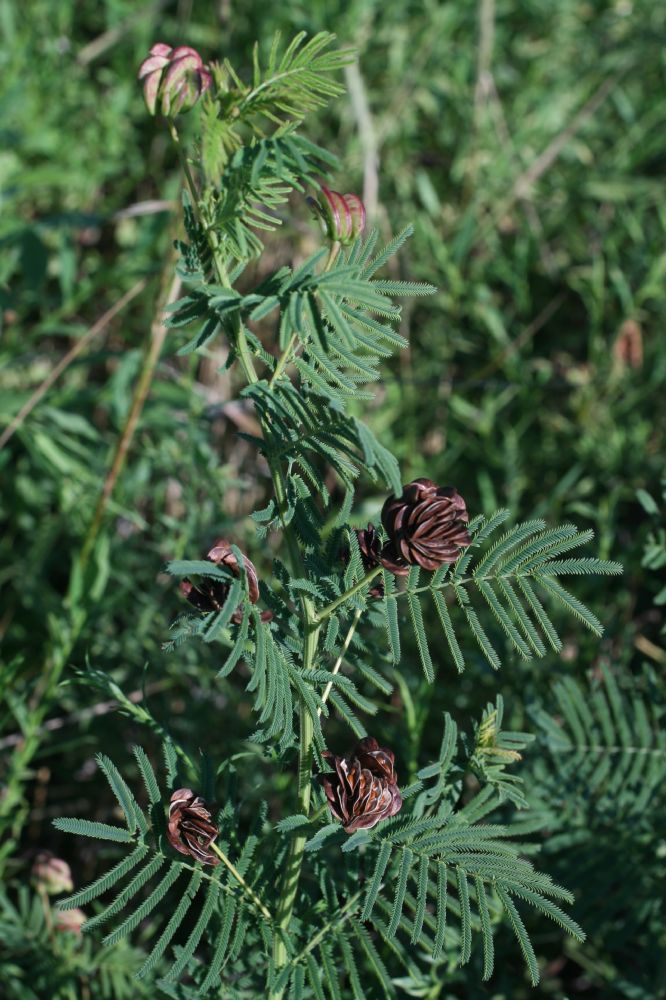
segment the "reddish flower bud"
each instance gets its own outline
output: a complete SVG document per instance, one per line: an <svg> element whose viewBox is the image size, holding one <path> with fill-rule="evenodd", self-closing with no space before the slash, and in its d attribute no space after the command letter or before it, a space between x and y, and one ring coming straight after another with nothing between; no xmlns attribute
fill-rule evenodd
<svg viewBox="0 0 666 1000"><path fill-rule="evenodd" d="M613 345L613 356L616 369L622 372L628 367L638 370L642 368L643 362L643 340L641 327L634 319L627 319L621 326Z"/></svg>
<svg viewBox="0 0 666 1000"><path fill-rule="evenodd" d="M322 185L321 190L321 196L319 200L309 199L316 213L322 221L324 231L329 239L345 244L353 242L364 230L366 219L365 208L360 198L354 194L347 194L343 195Z"/></svg>
<svg viewBox="0 0 666 1000"><path fill-rule="evenodd" d="M190 110L212 83L212 76L198 52L190 47L184 46L173 48L163 43L157 43L150 49L150 54L140 67L138 77L143 86L145 101L150 114L155 115L159 101L161 113L165 116L173 116Z"/></svg>
<svg viewBox="0 0 666 1000"><path fill-rule="evenodd" d="M202 797L195 794L191 789L184 788L176 791L171 795L167 833L169 843L179 852L205 864L217 865L220 859L210 850L210 846L219 833L217 826L212 822L211 813Z"/></svg>
<svg viewBox="0 0 666 1000"><path fill-rule="evenodd" d="M67 910L56 910L54 918L54 928L57 932L64 933L72 933L77 935L81 934L83 925L87 919L85 913L78 908Z"/></svg>
<svg viewBox="0 0 666 1000"><path fill-rule="evenodd" d="M74 889L70 866L63 860L56 857L48 851L41 851L36 855L31 871L32 881L36 888L45 892L50 895L65 892L70 892Z"/></svg>
<svg viewBox="0 0 666 1000"><path fill-rule="evenodd" d="M326 750L322 755L334 768L334 772L319 775L319 780L323 787L332 813L343 825L345 832L350 833L362 829L371 829L382 820L398 814L402 806L402 798L399 791L394 766L394 753L381 747L373 737L362 739L349 757L339 757Z"/></svg>
<svg viewBox="0 0 666 1000"><path fill-rule="evenodd" d="M229 591L229 584L222 580L204 578L195 586L187 578L180 583L180 590L183 595L194 607L203 612L220 611L225 602ZM212 563L226 567L236 576L240 576L238 562L227 539L218 539L205 557ZM248 596L251 603L256 604L259 598L259 587L256 569L247 556L242 556L248 585ZM242 607L238 607L234 612L231 620L239 625L243 617ZM261 618L265 621L272 619L272 612L263 612Z"/></svg>
<svg viewBox="0 0 666 1000"><path fill-rule="evenodd" d="M397 575L407 575L410 566L417 565L429 571L434 571L442 565L453 562L457 559L463 547L472 543L466 526L469 520L464 499L452 487L439 487L429 479L420 478L404 487L401 497L389 497L382 508L382 523L390 539L382 551L381 563L384 567Z"/></svg>

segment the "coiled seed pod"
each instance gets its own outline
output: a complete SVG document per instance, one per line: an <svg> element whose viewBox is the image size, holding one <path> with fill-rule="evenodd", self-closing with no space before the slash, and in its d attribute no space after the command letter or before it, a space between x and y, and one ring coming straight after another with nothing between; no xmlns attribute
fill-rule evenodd
<svg viewBox="0 0 666 1000"><path fill-rule="evenodd" d="M454 562L460 554L462 548L471 544L471 539L467 527L469 517L464 500L453 487L439 487L429 479L420 478L405 486L401 496L388 498L382 510L381 518L389 540L382 551L381 564L396 575L407 575L411 566L417 565L428 571L434 571L444 564Z"/></svg>
<svg viewBox="0 0 666 1000"><path fill-rule="evenodd" d="M331 812L342 824L345 832L350 833L362 829L370 829L382 820L397 814L403 805L394 767L394 755L392 751L381 747L373 737L365 737L348 757L339 757L327 750L322 755L334 768L333 772L319 775L319 780L324 789Z"/></svg>
<svg viewBox="0 0 666 1000"><path fill-rule="evenodd" d="M218 858L209 848L219 833L217 826L212 822L211 813L203 798L190 789L184 788L175 791L171 796L167 832L169 843L179 852L205 864L216 865L220 862Z"/></svg>

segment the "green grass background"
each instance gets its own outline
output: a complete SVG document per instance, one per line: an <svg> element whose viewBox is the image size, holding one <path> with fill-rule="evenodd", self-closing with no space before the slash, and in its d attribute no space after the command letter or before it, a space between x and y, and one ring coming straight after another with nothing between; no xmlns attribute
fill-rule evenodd
<svg viewBox="0 0 666 1000"><path fill-rule="evenodd" d="M510 659L498 676L478 661L459 679L441 647L435 691L424 691L415 669L384 720L406 768L437 750L443 708L465 723L501 690L513 725L529 729L528 706L537 698L547 706L552 680L567 675L584 680L606 663L628 678L648 662L662 676L666 659L658 573L645 570L646 547L663 548L664 528L658 512L664 468L666 261L666 5L647 0L482 0L478 3L384 0L237 3L34 0L24 5L0 1L0 189L0 433L72 345L139 280L146 286L66 368L0 452L0 623L3 694L0 773L17 795L9 820L4 858L8 876L20 880L34 848L73 851L49 825L56 814L108 817L111 806L89 762L97 749L126 764L132 741L151 742L137 722L107 710L108 689L94 684L97 669L128 693L144 691L152 714L178 738L220 760L253 729L238 683L215 681L211 649L160 650L182 602L162 568L167 558L196 558L214 536L232 533L267 570L246 515L264 500L267 473L236 435L235 382L217 371L224 357L176 359L177 335L169 333L127 462L115 490L97 547L87 617L71 650L63 633L70 570L85 537L128 408L154 318L177 215L180 176L164 130L145 113L135 71L153 41L188 44L246 70L254 39L327 29L358 49L359 63L347 75L349 94L310 122L308 135L340 156L342 167L333 187L363 193L373 221L386 237L413 221L416 236L395 265L400 276L435 283L439 294L406 307L402 325L411 346L390 369L367 418L401 462L404 481L422 475L459 487L474 514L508 505L515 519L536 515L595 529L594 553L624 562L624 577L596 579L577 588L607 627L601 644L571 624L563 655L528 665ZM578 911L591 940L565 951L557 934L542 940L544 983L534 995L664 997L664 930L649 903L663 894L663 861L647 854L645 883L610 918L602 906L609 872L599 865L596 906ZM267 269L310 253L316 236L304 198L292 199L259 267ZM508 940L493 983L482 989L473 969L454 973L442 996L528 996L518 957ZM43 711L28 768L12 773L10 758L37 708ZM640 365L621 364L616 343L630 320L644 350ZM575 887L575 844L549 861L554 876ZM383 499L365 482L358 499L358 523L376 515ZM44 695L43 680L64 648L67 660L58 688ZM76 856L77 882L95 875L97 859L88 847ZM276 817L290 788L288 774L277 774L270 787ZM260 781L238 765L250 807ZM405 727L404 698L426 705ZM609 822L605 864L613 865L613 825ZM638 500L641 489L655 498L654 510Z"/></svg>

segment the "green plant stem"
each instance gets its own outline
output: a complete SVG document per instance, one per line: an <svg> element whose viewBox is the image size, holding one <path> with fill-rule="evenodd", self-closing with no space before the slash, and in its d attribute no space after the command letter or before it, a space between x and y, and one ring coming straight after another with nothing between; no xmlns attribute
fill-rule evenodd
<svg viewBox="0 0 666 1000"><path fill-rule="evenodd" d="M273 965L276 972L286 964L288 956L285 941L292 915L301 873L306 836L302 834L292 838L280 890L273 940ZM299 749L297 783L298 811L307 817L310 813L314 722L301 698L299 698ZM206 235L219 281L226 287L231 287L224 259L212 224L207 225L202 216L197 189L173 121L169 120L169 129L178 153L198 221ZM293 571L302 575L305 571L297 536L287 519L287 488L283 470L275 460L268 460L275 496ZM304 594L301 598L301 629L304 638L302 668L305 672L315 668L320 628L320 621L311 598ZM239 364L248 383L257 383L258 377L240 314L237 310L231 320ZM292 338L271 379L271 385L288 363L295 344ZM325 267L327 271L334 262L340 249L340 243L333 243ZM269 1000L281 1000L285 989L270 992Z"/></svg>
<svg viewBox="0 0 666 1000"><path fill-rule="evenodd" d="M287 951L284 940L291 918L301 871L304 848L307 838L304 834L292 840L281 887L273 941L273 963L277 970L287 962ZM298 792L298 811L307 816L310 808L311 792L312 748L314 725L303 701L299 698L299 718L300 734L297 784ZM287 504L286 485L283 472L276 463L268 461L277 504L292 565L295 572L303 572L303 562L296 535L286 518ZM303 670L314 669L319 632L316 622L314 604L310 598L304 595L301 599L301 626L304 637ZM258 378L239 315L235 315L234 325L239 363L248 382L257 382ZM219 279L228 285L228 280L217 242L209 235L209 242ZM283 990L271 994L270 1000L280 1000Z"/></svg>
<svg viewBox="0 0 666 1000"><path fill-rule="evenodd" d="M199 196L184 149L180 141L180 138L174 122L172 118L168 118L167 123L172 140L174 143L192 200L192 207L201 223L199 208Z"/></svg>
<svg viewBox="0 0 666 1000"><path fill-rule="evenodd" d="M276 972L285 965L288 957L285 941L294 907L300 876L307 835L297 833L292 838L280 892L276 927L273 939L273 965ZM314 722L303 700L299 696L299 751L297 784L299 813L309 817L311 798L312 749L314 730ZM304 638L303 671L315 668L320 626L313 601L304 594L301 598L301 621ZM292 564L303 571L303 562L295 533L285 520L286 487L281 470L271 466L277 501ZM279 360L269 384L273 385L289 362L297 342L297 335L294 333ZM340 242L333 242L323 272L328 271L332 266L341 248ZM285 989L270 991L269 1000L281 1000ZM329 684L324 701L330 692Z"/></svg>
<svg viewBox="0 0 666 1000"><path fill-rule="evenodd" d="M356 908L360 906L360 902L363 890L359 890L350 897L344 905L338 910L333 918L325 923L309 941L305 948L292 960L295 965L315 949L327 936L333 928L345 923L348 918L352 916Z"/></svg>
<svg viewBox="0 0 666 1000"><path fill-rule="evenodd" d="M292 839L286 866L280 889L276 925L273 938L273 961L275 969L281 968L287 962L287 951L284 938L290 922L299 881L306 836L300 835ZM299 752L297 781L298 811L305 816L309 815L311 796L312 747L314 731L313 721L302 699L299 699ZM275 462L269 462L274 491L292 566L295 572L304 572L303 562L296 534L286 518L287 498L285 481L283 472ZM314 669L319 633L313 601L304 594L301 598L301 626L304 639L303 670ZM239 362L248 381L258 381L249 351L246 357L240 346L242 341L238 338ZM280 1000L284 991L270 993L270 1000ZM215 260L217 256L215 249L213 255ZM242 326L239 319L239 333Z"/></svg>
<svg viewBox="0 0 666 1000"><path fill-rule="evenodd" d="M315 617L318 624L320 624L334 612L340 606L362 590L381 572L381 567L376 567L363 577L354 585L325 607L317 612Z"/></svg>
<svg viewBox="0 0 666 1000"><path fill-rule="evenodd" d="M197 188L183 147L173 119L169 118L167 122L171 137L176 148L192 202L192 208L201 227L204 231L211 251L216 272L219 281L225 287L230 288L231 284L214 230L211 225L206 223L202 216ZM232 317L235 339L235 344L242 369L246 378L249 383L255 383L259 380L239 313L235 311Z"/></svg>
<svg viewBox="0 0 666 1000"><path fill-rule="evenodd" d="M271 921L272 917L269 911L223 851L213 841L210 846L240 885L244 891L267 920Z"/></svg>
<svg viewBox="0 0 666 1000"><path fill-rule="evenodd" d="M271 388L281 375L286 367L292 359L291 357L298 340L298 333L294 331L285 349L279 358L275 369L269 383ZM321 273L329 271L338 256L341 246L340 241L334 241L330 248L326 263Z"/></svg>
<svg viewBox="0 0 666 1000"><path fill-rule="evenodd" d="M281 884L275 931L273 939L273 965L276 972L286 964L288 956L284 938L287 936L298 888L307 834L295 834L291 841L286 866ZM314 722L302 700L299 707L300 732L298 770L298 812L309 817L311 799L312 744L314 729ZM305 637L303 664L303 670L313 669L315 661L319 632L319 628L311 625ZM270 991L269 1000L281 1000L285 988Z"/></svg>
<svg viewBox="0 0 666 1000"><path fill-rule="evenodd" d="M56 365L52 367L49 373L10 422L0 436L0 450L6 445L13 435L17 432L34 408L46 394L61 375L74 360L109 324L135 297L143 291L147 283L146 279L141 279L100 317L60 360Z"/></svg>
<svg viewBox="0 0 666 1000"><path fill-rule="evenodd" d="M307 836L299 833L292 838L279 894L279 900L273 942L273 964L276 971L285 965L288 957L284 937L288 932L299 882ZM311 799L312 746L314 731L314 722L303 701L299 698L299 752L297 778L298 812L309 817ZM320 628L316 623L314 604L309 596L303 595L301 599L301 625L304 637L303 670L314 669ZM277 504L283 524L285 538L293 566L302 571L303 562L296 536L291 526L285 523L286 490L282 470L271 466ZM269 1000L281 1000L284 990L270 992Z"/></svg>
<svg viewBox="0 0 666 1000"><path fill-rule="evenodd" d="M480 576L473 575L468 577L445 579L436 589L429 585L398 591L392 596L400 598L410 594L414 595L429 592L434 589L439 591L452 587L463 586L468 583L482 582L506 579L514 579L520 576L530 577L536 575L536 571L521 574L517 572L506 574L498 573ZM316 612L315 621L320 624L324 621L339 607L360 591L379 574L381 567L377 567L370 572L328 605Z"/></svg>

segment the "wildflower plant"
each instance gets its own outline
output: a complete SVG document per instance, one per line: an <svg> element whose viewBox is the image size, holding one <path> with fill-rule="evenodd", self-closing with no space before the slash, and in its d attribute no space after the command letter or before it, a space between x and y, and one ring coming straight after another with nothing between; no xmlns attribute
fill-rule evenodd
<svg viewBox="0 0 666 1000"><path fill-rule="evenodd" d="M523 837L538 830L517 776L510 773L531 735L503 731L501 695L462 739L450 714L441 719L441 753L401 784L401 746L387 747L378 723L369 734L364 722L392 697L395 675L422 669L428 684L438 684L434 662L454 682L472 648L496 670L506 645L527 661L562 647L555 620L563 610L599 636L603 628L594 614L560 582L565 575L620 572L618 564L572 553L592 537L570 524L554 528L537 518L504 529L510 513L473 511L455 487L422 477L404 485L397 460L358 415L358 403L372 399L382 363L408 343L395 328L403 297L429 295L433 286L386 277L386 265L410 237L409 227L380 248L377 230L368 231L361 198L328 187L347 183L336 158L302 134L303 120L343 92L336 75L353 55L334 49L332 35L298 36L284 48L276 37L265 62L255 48L251 81L245 82L228 61L208 66L193 49L156 44L139 72L150 113L162 114L182 164L184 238L178 242L178 270L188 290L167 315L174 349L181 355L205 351L221 337L243 384L240 398L253 407L262 432L244 436L264 459L272 482L265 505L253 513L258 549L245 555L231 537L168 566L191 608L176 621L170 646L202 641L202 669L208 669L213 649L219 677L243 684L256 722L251 737L292 779L276 823L259 810L255 828L239 841L237 802L220 794L193 763L190 748L164 740L164 777L159 779L144 749L134 748L144 789L137 795L105 755L98 760L124 814L124 827L79 819L57 819L58 829L119 845L124 855L91 885L73 893L63 908L98 907L86 929L107 925L107 945L128 937L149 917L154 928L139 975L170 996L304 998L424 995L480 948L482 978L493 975L495 930L504 922L513 930L533 984L539 980L538 962L523 916L530 908L579 940L584 934L563 908L573 897L532 861L536 846ZM252 285L250 264L263 254L262 234L273 231L298 201L311 201L321 245L296 267L285 263ZM385 497L380 527L354 528L357 486L368 478ZM349 730L349 744L336 754L327 744L332 715ZM405 632L414 638L421 666L400 652ZM196 121L196 137L185 144L178 113ZM426 623L431 618L441 624L436 661ZM271 571L259 557L268 544L275 555ZM474 776L473 795L463 779Z"/></svg>

